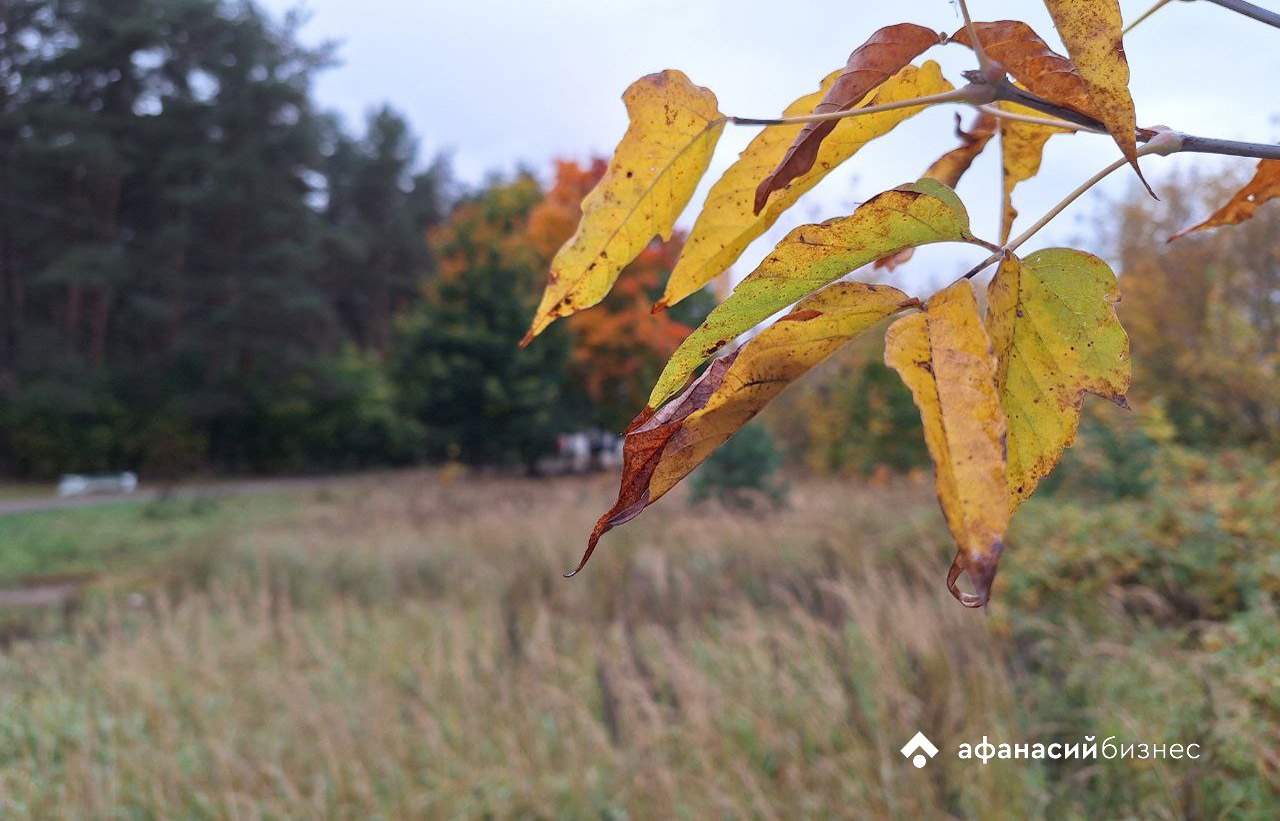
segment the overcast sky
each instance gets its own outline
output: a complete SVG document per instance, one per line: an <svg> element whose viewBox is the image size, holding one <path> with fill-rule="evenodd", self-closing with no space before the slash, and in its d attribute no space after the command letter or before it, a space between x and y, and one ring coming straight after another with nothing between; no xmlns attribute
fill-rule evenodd
<svg viewBox="0 0 1280 821"><path fill-rule="evenodd" d="M810 91L876 28L904 21L952 32L961 24L957 7L946 0L800 0L415 0L308 0L300 5L312 14L302 36L306 42L338 40L341 65L319 76L316 97L357 127L369 109L386 102L407 115L420 138L423 157L446 152L460 181L473 184L522 164L545 175L553 157L585 158L610 152L627 126L620 94L631 81L653 71L676 67L717 94L723 112L744 116L776 116L789 101ZM1173 2L1125 37L1140 125L1164 124L1192 134L1272 142L1279 134L1280 33L1206 2ZM741 260L736 271L745 274L791 226L842 214L876 192L916 178L933 159L953 145L953 106L926 111L899 127L889 139L870 145L811 193ZM1108 137L1081 134L1053 138L1046 152L1044 173L1018 189L1015 202L1023 216L1033 219L1117 155ZM994 237L998 218L998 156L989 150L959 185L980 236ZM1097 196L1083 200L1042 234L1040 246L1088 236L1092 219L1105 218L1105 198L1122 196L1134 175L1117 171ZM1040 2L971 0L975 19L989 20L1021 15L1059 50L1063 50ZM911 265L916 277L949 278L982 253L933 249ZM1142 160L1153 182L1173 167L1207 163L1246 172L1253 161L1196 157L1150 158ZM756 130L729 126L702 190L734 159ZM969 51L954 45L929 51L954 83L973 62ZM1127 20L1137 17L1153 0L1120 0ZM299 4L293 0L259 0L277 15ZM696 210L692 206L681 223L690 225Z"/></svg>

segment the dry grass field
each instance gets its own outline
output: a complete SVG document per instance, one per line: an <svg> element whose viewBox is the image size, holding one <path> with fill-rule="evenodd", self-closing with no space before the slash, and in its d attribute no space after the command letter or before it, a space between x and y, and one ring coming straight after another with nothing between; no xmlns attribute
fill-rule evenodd
<svg viewBox="0 0 1280 821"><path fill-rule="evenodd" d="M77 603L45 614L11 638L0 657L0 815L7 819L329 819L1265 818L1275 805L1278 752L1274 603L1277 551L1261 525L1167 521L1204 500L1221 507L1263 494L1274 508L1275 471L1184 485L1148 502L1084 506L1050 500L1023 511L989 614L962 609L941 584L952 551L927 485L902 481L877 489L835 480L795 483L788 508L738 515L673 498L609 537L581 577L562 579L614 487L611 477L534 482L414 473L291 498L234 526L180 529L171 550L106 572ZM985 735L998 742L1075 741L1114 734L1129 742L1200 742L1206 753L1199 761L964 761L955 748ZM1170 527L1175 541L1219 534L1260 568L1238 602L1217 589L1205 594L1222 612L1176 597L1222 581L1222 573L1197 579L1158 539ZM919 771L897 751L919 729L944 751ZM239 502L224 501L198 515L230 518Z"/></svg>

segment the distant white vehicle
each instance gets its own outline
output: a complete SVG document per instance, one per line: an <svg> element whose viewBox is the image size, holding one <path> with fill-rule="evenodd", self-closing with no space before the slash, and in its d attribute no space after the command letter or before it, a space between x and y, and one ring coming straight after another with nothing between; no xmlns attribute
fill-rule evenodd
<svg viewBox="0 0 1280 821"><path fill-rule="evenodd" d="M138 485L138 478L132 471L119 474L88 476L75 474L63 475L58 486L58 497L70 497L94 494L133 493Z"/></svg>

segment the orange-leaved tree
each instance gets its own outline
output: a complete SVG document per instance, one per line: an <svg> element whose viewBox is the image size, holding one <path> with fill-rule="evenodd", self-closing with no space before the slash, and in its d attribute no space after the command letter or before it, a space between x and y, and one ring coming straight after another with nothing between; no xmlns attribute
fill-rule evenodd
<svg viewBox="0 0 1280 821"><path fill-rule="evenodd" d="M630 520L666 493L782 390L846 343L886 318L897 317L886 332L885 360L909 388L922 419L940 503L958 548L946 586L965 606L987 603L1011 517L1074 439L1085 394L1093 393L1123 406L1130 381L1129 341L1115 314L1117 279L1105 261L1070 247L1019 252L1056 215L1106 175L1128 165L1141 177L1139 157L1197 151L1259 158L1255 178L1196 230L1243 221L1280 191L1280 146L1206 138L1163 127L1139 127L1131 94L1119 0L1044 0L1067 54L1057 53L1023 21L972 22L965 1L959 0L965 26L949 35L910 22L881 28L853 52L846 63L774 119L723 115L714 94L673 69L640 78L623 95L631 121L603 177L584 200L579 228L554 256L545 292L523 345L556 321L601 302L629 263L645 252L654 236L669 237L710 163L719 136L728 124L765 127L711 188L658 304L668 308L719 275L790 206L836 167L925 107L960 103L981 112L956 149L937 161L922 179L877 194L850 214L792 230L674 352L626 434L623 475L617 500L591 532L580 570L605 532ZM1014 187L1037 173L1046 140L1070 132L1102 134L1115 143L1118 157L1015 237ZM925 301L890 286L842 279L877 260L888 267L916 246L947 242L988 248L990 257ZM999 242L976 235L953 186L997 134L1004 177ZM977 65L958 87L922 54L949 42L971 48ZM1279 28L1280 16L1239 0L1210 0ZM788 306L790 310L745 343L712 360L741 336ZM983 313L972 280L994 265Z"/></svg>
<svg viewBox="0 0 1280 821"><path fill-rule="evenodd" d="M678 345L710 308L704 297L690 300L689 309L678 317L669 312L653 315L652 303L683 251L685 236L677 230L666 242L649 241L627 267L625 275L595 310L573 316L569 323L576 341L571 366L576 381L596 410L597 421L610 428L621 428L647 396L648 388ZM598 158L585 167L573 161L558 161L554 185L530 214L528 232L531 242L548 261L572 235L582 216L581 202L606 174L608 163Z"/></svg>

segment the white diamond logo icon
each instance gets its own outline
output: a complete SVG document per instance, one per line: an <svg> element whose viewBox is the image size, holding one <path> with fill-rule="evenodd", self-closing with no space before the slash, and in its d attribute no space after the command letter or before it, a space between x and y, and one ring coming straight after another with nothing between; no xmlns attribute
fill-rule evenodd
<svg viewBox="0 0 1280 821"><path fill-rule="evenodd" d="M902 756L911 758L912 762L916 768L923 768L929 759L937 755L939 749L921 732L917 732L912 738L901 750Z"/></svg>

